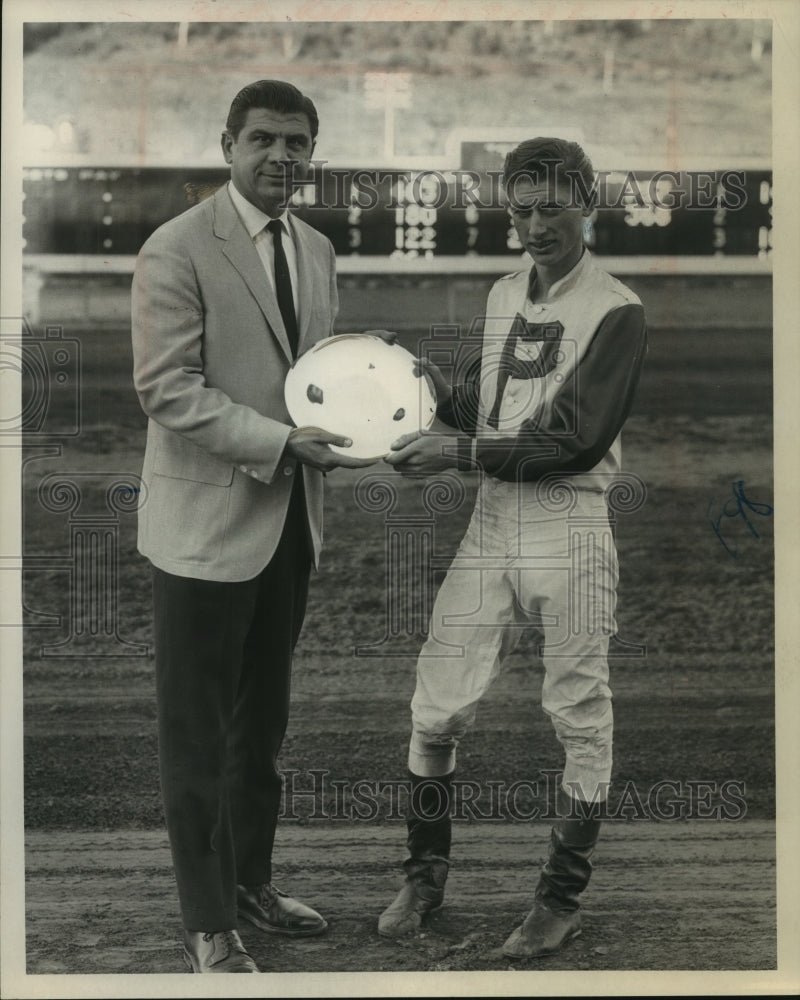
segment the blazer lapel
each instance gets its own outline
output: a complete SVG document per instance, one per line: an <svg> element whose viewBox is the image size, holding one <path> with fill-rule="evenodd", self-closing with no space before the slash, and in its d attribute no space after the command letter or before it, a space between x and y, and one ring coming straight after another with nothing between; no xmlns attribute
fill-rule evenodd
<svg viewBox="0 0 800 1000"><path fill-rule="evenodd" d="M298 224L298 220L292 217L291 223L294 236L297 255L299 314L299 334L298 357L302 354L311 319L313 299L313 278L316 261L303 226Z"/></svg>
<svg viewBox="0 0 800 1000"><path fill-rule="evenodd" d="M263 265L250 237L238 216L225 187L214 195L214 235L223 240L222 251L239 273L259 305L272 331L290 363L294 360L276 298L265 274Z"/></svg>

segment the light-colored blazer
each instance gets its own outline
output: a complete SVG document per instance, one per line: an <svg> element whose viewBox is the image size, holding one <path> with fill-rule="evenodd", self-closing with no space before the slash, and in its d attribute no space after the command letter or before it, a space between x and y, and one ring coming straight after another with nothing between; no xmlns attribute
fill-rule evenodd
<svg viewBox="0 0 800 1000"><path fill-rule="evenodd" d="M258 254L230 199L226 185L212 196L161 227L145 243L137 259L132 288L132 329L135 387L149 420L139 505L138 550L160 568L175 575L221 581L244 581L257 575L273 556L281 533L295 476L303 474L310 533L317 562L322 541L322 474L282 455L292 426L284 401L284 382L293 360L276 299ZM331 334L338 307L334 251L328 239L295 217L291 219L297 249L300 353Z"/></svg>

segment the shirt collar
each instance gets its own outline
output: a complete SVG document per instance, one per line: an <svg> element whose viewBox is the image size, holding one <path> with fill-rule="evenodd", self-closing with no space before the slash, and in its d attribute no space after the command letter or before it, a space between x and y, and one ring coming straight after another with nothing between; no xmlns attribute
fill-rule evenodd
<svg viewBox="0 0 800 1000"><path fill-rule="evenodd" d="M590 266L591 255L588 249L584 248L581 257L571 270L551 286L547 296L547 300L554 298L558 295L564 293L570 289L578 279L585 269ZM528 296L530 299L530 292L535 281L536 271L535 265L531 269L529 277Z"/></svg>
<svg viewBox="0 0 800 1000"><path fill-rule="evenodd" d="M271 220L271 218L250 202L240 193L231 179L228 185L230 195L236 209L249 235L253 238L260 233ZM291 235L288 208L279 217L285 231Z"/></svg>

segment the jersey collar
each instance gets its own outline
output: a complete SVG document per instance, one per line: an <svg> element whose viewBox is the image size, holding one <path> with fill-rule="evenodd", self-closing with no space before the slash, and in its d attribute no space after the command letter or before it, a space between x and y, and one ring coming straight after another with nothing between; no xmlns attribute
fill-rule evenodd
<svg viewBox="0 0 800 1000"><path fill-rule="evenodd" d="M579 260L570 271L552 285L549 290L546 299L548 301L570 290L579 279L586 269L590 267L591 254L585 247ZM528 288L528 299L532 301L531 294L536 278L536 267L534 263L529 273Z"/></svg>

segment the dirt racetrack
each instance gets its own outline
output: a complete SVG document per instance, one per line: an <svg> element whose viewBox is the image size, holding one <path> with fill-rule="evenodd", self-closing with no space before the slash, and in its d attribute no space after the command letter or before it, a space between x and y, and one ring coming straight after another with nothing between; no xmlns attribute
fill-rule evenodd
<svg viewBox="0 0 800 1000"><path fill-rule="evenodd" d="M502 958L502 943L529 908L536 865L544 856L548 824L475 823L456 828L457 847L446 902L421 934L402 942L385 941L376 934L376 916L399 884L396 862L402 834L399 825L335 824L282 825L277 845L281 878L301 898L320 906L330 923L326 935L307 941L274 940L244 923L241 936L262 970L276 973L397 972L616 970L725 970L774 968L774 828L768 820L739 823L610 823L597 852L595 875L584 906L584 931L563 953L544 960L515 962ZM39 973L182 973L179 917L172 902L173 886L168 844L160 831L119 831L107 833L35 834L28 836L28 951L30 968ZM535 980L525 979L530 988L535 995Z"/></svg>

